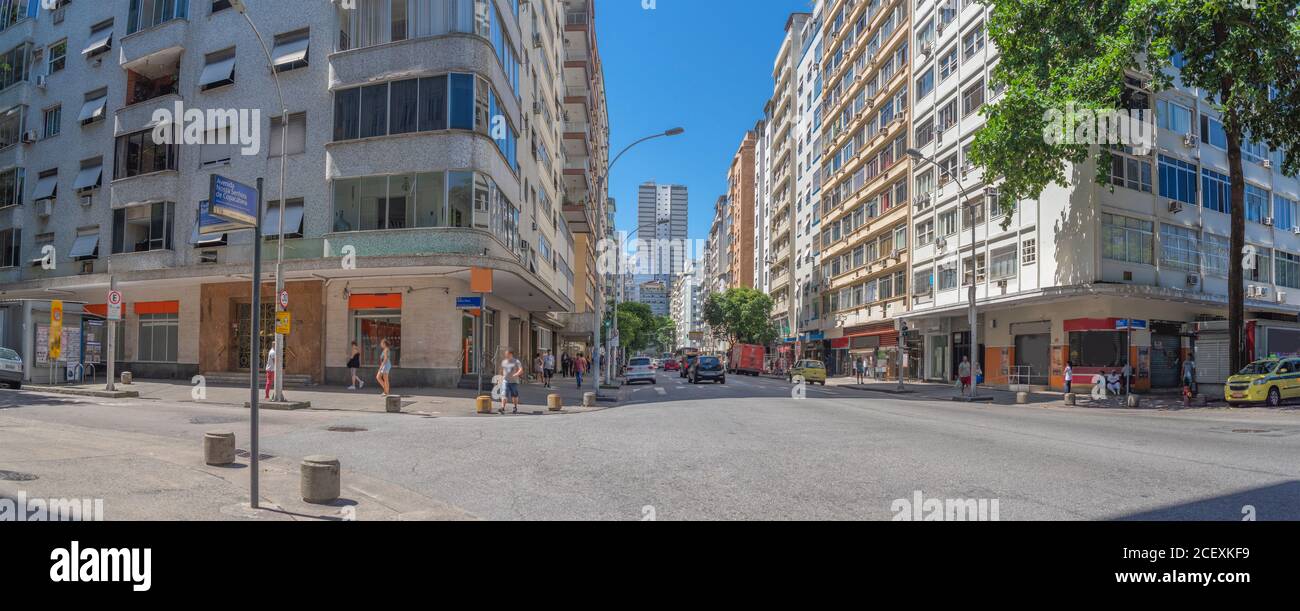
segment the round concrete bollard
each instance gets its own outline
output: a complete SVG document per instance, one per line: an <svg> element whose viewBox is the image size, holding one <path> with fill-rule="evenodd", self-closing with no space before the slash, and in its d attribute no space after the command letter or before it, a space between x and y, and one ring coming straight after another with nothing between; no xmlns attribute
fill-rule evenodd
<svg viewBox="0 0 1300 611"><path fill-rule="evenodd" d="M1073 393L1068 393L1064 395L1064 401L1065 405L1070 406L1075 406L1077 403L1077 396Z"/></svg>
<svg viewBox="0 0 1300 611"><path fill-rule="evenodd" d="M301 494L304 501L313 504L328 504L337 500L340 496L341 484L341 469L340 462L334 457L319 455L306 457L301 464Z"/></svg>
<svg viewBox="0 0 1300 611"><path fill-rule="evenodd" d="M548 410L554 412L562 411L563 407L562 399L559 394L550 394L548 397Z"/></svg>
<svg viewBox="0 0 1300 611"><path fill-rule="evenodd" d="M385 397L386 406L385 407L387 413L400 413L402 410L402 401L400 396L390 395Z"/></svg>
<svg viewBox="0 0 1300 611"><path fill-rule="evenodd" d="M234 432L224 431L208 431L204 437L203 444L205 464L212 466L223 466L232 464L236 462L236 438Z"/></svg>
<svg viewBox="0 0 1300 611"><path fill-rule="evenodd" d="M596 393L592 392L588 392L583 395L583 407L590 408L596 406Z"/></svg>
<svg viewBox="0 0 1300 611"><path fill-rule="evenodd" d="M1140 407L1141 403L1139 396L1131 394L1127 396L1126 403L1127 407L1132 408L1136 408Z"/></svg>
<svg viewBox="0 0 1300 611"><path fill-rule="evenodd" d="M492 414L492 396L480 396L476 398L476 408L478 414Z"/></svg>
<svg viewBox="0 0 1300 611"><path fill-rule="evenodd" d="M122 372L120 376L120 383L124 385L131 385L133 380L132 372L126 371L128 372Z"/></svg>
<svg viewBox="0 0 1300 611"><path fill-rule="evenodd" d="M1016 404L1024 405L1029 403L1029 393L1021 391L1023 392L1017 392L1016 397Z"/></svg>

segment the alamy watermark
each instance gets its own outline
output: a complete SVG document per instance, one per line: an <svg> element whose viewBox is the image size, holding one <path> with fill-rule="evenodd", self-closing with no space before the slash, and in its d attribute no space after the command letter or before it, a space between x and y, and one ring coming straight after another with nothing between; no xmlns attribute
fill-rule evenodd
<svg viewBox="0 0 1300 611"><path fill-rule="evenodd" d="M1048 144L1124 146L1143 151L1152 149L1156 143L1157 126L1152 112L1145 110L1080 108L1070 101L1064 109L1052 108L1046 111L1043 116L1044 125L1043 134L1044 142Z"/></svg>
<svg viewBox="0 0 1300 611"><path fill-rule="evenodd" d="M0 522L61 522L104 521L103 499L83 498L29 498L26 492L19 491L14 498L0 496Z"/></svg>
<svg viewBox="0 0 1300 611"><path fill-rule="evenodd" d="M153 127L152 138L154 143L160 145L182 144L187 145L238 145L243 155L251 156L260 154L262 141L261 126L261 111L257 109L212 108L208 109L186 108L183 101L177 100L172 108L160 108L155 110L152 116Z"/></svg>
<svg viewBox="0 0 1300 611"><path fill-rule="evenodd" d="M948 499L926 498L921 490L916 490L910 498L902 498L892 501L890 509L894 515L891 521L1000 521L1000 506L999 499Z"/></svg>

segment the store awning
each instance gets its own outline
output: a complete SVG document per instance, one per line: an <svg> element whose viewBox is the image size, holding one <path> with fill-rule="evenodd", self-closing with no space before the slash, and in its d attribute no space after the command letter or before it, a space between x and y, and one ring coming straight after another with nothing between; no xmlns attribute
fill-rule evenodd
<svg viewBox="0 0 1300 611"><path fill-rule="evenodd" d="M110 27L98 31L92 32L90 41L88 45L82 52L84 56L89 56L108 51L111 47L111 43L113 32L112 28Z"/></svg>
<svg viewBox="0 0 1300 611"><path fill-rule="evenodd" d="M310 38L306 36L276 44L272 52L273 60L273 64L278 71L306 59L309 49Z"/></svg>
<svg viewBox="0 0 1300 611"><path fill-rule="evenodd" d="M56 174L39 179L32 197L36 201L54 198L57 194L58 179Z"/></svg>
<svg viewBox="0 0 1300 611"><path fill-rule="evenodd" d="M78 121L83 123L87 121L99 119L104 115L107 96L103 96L85 102L79 114Z"/></svg>
<svg viewBox="0 0 1300 611"><path fill-rule="evenodd" d="M74 190L79 191L85 189L100 187L103 167L102 164L89 167L83 168L78 175L74 183Z"/></svg>
<svg viewBox="0 0 1300 611"><path fill-rule="evenodd" d="M200 77L199 86L203 87L231 79L232 77L235 64L235 58L234 56L205 65Z"/></svg>
<svg viewBox="0 0 1300 611"><path fill-rule="evenodd" d="M79 235L74 242L70 252L70 256L75 259L95 257L98 249L99 239L99 234Z"/></svg>

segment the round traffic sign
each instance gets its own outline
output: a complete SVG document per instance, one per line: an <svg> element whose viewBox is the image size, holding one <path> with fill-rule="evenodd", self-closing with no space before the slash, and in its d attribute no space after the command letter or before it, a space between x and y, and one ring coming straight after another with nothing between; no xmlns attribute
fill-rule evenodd
<svg viewBox="0 0 1300 611"><path fill-rule="evenodd" d="M281 291L279 298L279 302L282 309L287 308L289 304L289 295L287 291Z"/></svg>
<svg viewBox="0 0 1300 611"><path fill-rule="evenodd" d="M108 297L108 303L112 305L120 305L122 301L122 295L120 291L113 290L109 292Z"/></svg>

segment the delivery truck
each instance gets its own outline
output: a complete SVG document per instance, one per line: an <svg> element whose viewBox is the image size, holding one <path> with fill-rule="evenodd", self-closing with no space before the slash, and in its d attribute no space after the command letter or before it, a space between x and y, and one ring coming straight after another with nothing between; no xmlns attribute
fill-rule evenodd
<svg viewBox="0 0 1300 611"><path fill-rule="evenodd" d="M735 374L742 374L757 376L763 373L766 353L763 346L744 344L736 344L731 347L728 360L728 372Z"/></svg>

